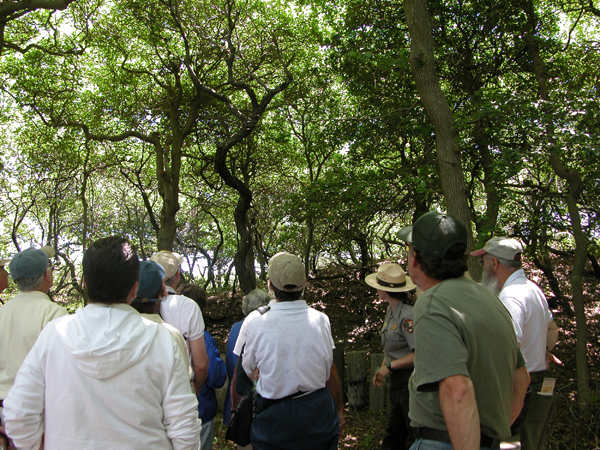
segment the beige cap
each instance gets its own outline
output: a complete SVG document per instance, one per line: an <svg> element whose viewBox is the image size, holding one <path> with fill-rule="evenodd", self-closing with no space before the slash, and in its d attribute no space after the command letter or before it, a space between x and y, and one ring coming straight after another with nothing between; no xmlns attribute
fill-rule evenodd
<svg viewBox="0 0 600 450"><path fill-rule="evenodd" d="M160 251L154 254L153 254L150 260L158 263L164 268L165 272L164 280L168 279L174 276L178 271L182 262L182 257L177 253L169 251Z"/></svg>
<svg viewBox="0 0 600 450"><path fill-rule="evenodd" d="M0 267L1 267L9 263L10 263L11 260L9 259L4 259L0 258Z"/></svg>
<svg viewBox="0 0 600 450"><path fill-rule="evenodd" d="M39 250L41 250L50 258L54 257L56 254L56 252L54 248L48 245L43 247Z"/></svg>
<svg viewBox="0 0 600 450"><path fill-rule="evenodd" d="M270 259L268 271L269 278L274 287L282 291L291 292L301 291L306 285L305 267L301 260L297 256L284 252L279 252Z"/></svg>
<svg viewBox="0 0 600 450"><path fill-rule="evenodd" d="M471 255L476 256L480 256L486 253L494 257L507 260L520 260L523 249L521 243L515 239L504 237L496 237L487 241L484 247L481 249L471 252Z"/></svg>

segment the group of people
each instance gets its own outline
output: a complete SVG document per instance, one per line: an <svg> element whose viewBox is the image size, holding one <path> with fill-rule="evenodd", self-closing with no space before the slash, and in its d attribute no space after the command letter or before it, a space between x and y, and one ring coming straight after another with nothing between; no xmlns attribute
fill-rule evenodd
<svg viewBox="0 0 600 450"><path fill-rule="evenodd" d="M498 448L500 441L515 436L524 450L541 450L544 445L547 427L555 405L554 380L547 370L549 362L559 362L550 352L558 341L558 331L543 292L525 276L521 260L523 249L519 241L505 237L491 238L483 248L470 253L478 257L483 269L482 284L477 284L466 276L467 229L451 215L430 212L399 232L398 237L408 243L408 277L397 263L382 264L377 272L366 277L366 283L377 289L378 297L389 304L382 330L382 341L385 353L383 362L373 379L374 386L383 386L387 379L390 403L387 426L381 449L403 449ZM408 304L408 293L417 289L421 291L414 307Z"/></svg>
<svg viewBox="0 0 600 450"><path fill-rule="evenodd" d="M194 449L209 449L213 439L216 402L214 390L230 380L223 418L227 425L241 397L236 391L236 364L254 386L255 414L251 429L251 446L255 449L336 449L345 423L342 391L333 358L334 342L328 316L308 306L303 296L307 283L305 266L297 256L282 251L269 259L268 293L256 289L243 299L244 320L233 325L228 339L226 365L221 358L213 338L206 332L202 315L207 296L196 285L180 285L182 258L174 252L161 251L141 263L134 245L117 235L95 241L83 255L83 277L88 305L71 315L47 297L52 281L51 248L22 250L10 262L10 274L18 288L18 294L0 309L0 432L9 437L17 449ZM520 263L522 248L515 239L495 238L473 254L481 257L484 276L481 285L466 277L467 229L450 215L430 211L398 235L408 243L408 277L397 263L385 264L365 279L389 305L381 332L385 356L372 382L377 386L389 385L391 406L382 449L498 448L499 442L518 430L524 450L541 449L555 398L552 381L545 370L559 334L541 289L526 279ZM0 290L6 287L8 260L0 260ZM409 303L409 293L420 290L414 309Z"/></svg>

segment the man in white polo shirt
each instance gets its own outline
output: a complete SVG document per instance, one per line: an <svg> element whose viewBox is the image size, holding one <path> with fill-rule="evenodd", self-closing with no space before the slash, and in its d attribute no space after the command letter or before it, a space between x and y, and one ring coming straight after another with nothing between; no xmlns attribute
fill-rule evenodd
<svg viewBox="0 0 600 450"><path fill-rule="evenodd" d="M340 385L333 361L334 342L332 336L328 316L309 307L302 298L306 282L304 265L298 257L287 253L278 253L272 257L269 263L269 287L274 293L276 301L267 313L253 319L248 325L246 345L243 352L243 367L248 376L258 379L256 415L251 427L251 442L254 450L268 449L313 450L337 449L339 432L345 423Z"/></svg>
<svg viewBox="0 0 600 450"><path fill-rule="evenodd" d="M160 264L165 270L164 282L167 288L168 297L162 300L160 308L160 314L164 321L175 327L182 333L186 340L190 351L191 363L194 372L193 377L194 389L199 392L208 375L208 366L209 362L205 344L204 335L205 324L198 304L190 298L177 294L176 289L180 281L181 274L180 269L182 259L179 254L169 251L158 251L150 259Z"/></svg>
<svg viewBox="0 0 600 450"><path fill-rule="evenodd" d="M544 294L538 286L527 279L522 267L521 256L523 249L521 243L515 239L504 237L495 237L486 242L484 247L471 253L474 256L480 256L483 267L482 284L496 294L509 311L512 317L519 345L526 361L526 367L531 376L531 380L522 411L514 426L519 432L522 450L541 450L544 444L547 426L555 406L556 397L554 394L553 381L543 381L549 377L547 371L547 360L555 360L549 351L553 349L558 339L558 329L550 311ZM545 384L544 395L538 394Z"/></svg>

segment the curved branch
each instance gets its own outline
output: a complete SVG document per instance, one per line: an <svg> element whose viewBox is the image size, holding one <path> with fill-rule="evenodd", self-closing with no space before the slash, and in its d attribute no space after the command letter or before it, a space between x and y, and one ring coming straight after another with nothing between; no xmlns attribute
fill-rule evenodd
<svg viewBox="0 0 600 450"><path fill-rule="evenodd" d="M22 15L39 9L54 10L65 10L74 0L24 0L22 1L0 2L0 18L4 18L6 22L13 19L11 15L17 14Z"/></svg>

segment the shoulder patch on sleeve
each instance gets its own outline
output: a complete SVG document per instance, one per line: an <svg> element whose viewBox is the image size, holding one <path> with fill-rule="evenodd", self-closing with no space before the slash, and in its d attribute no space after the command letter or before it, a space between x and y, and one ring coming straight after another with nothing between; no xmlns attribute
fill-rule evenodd
<svg viewBox="0 0 600 450"><path fill-rule="evenodd" d="M414 331L414 324L412 319L406 319L403 323L404 328L410 333L413 333Z"/></svg>

